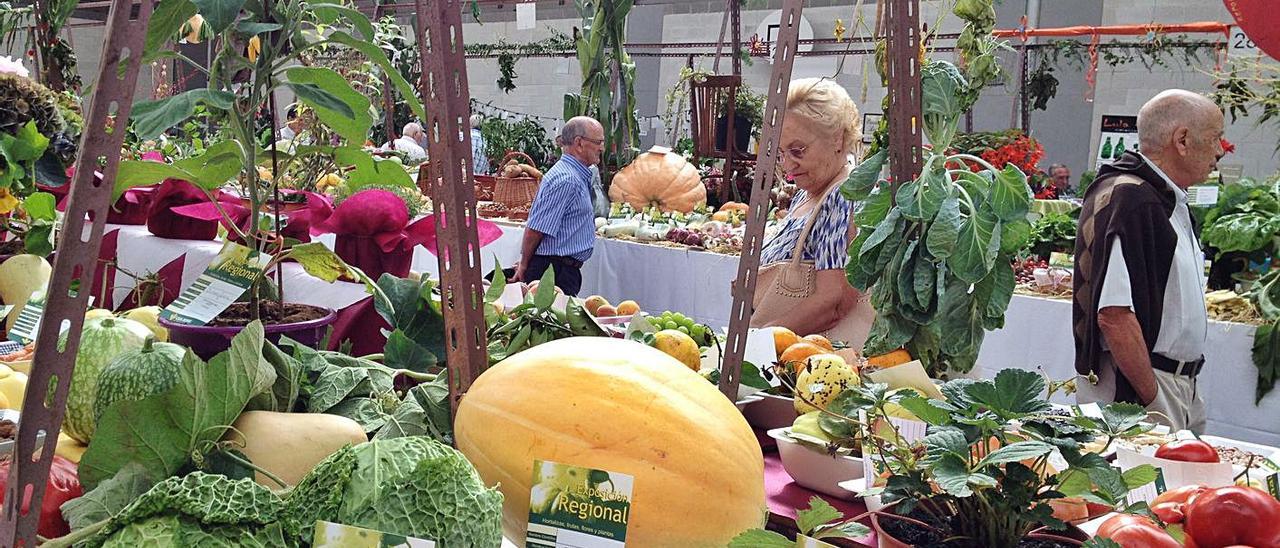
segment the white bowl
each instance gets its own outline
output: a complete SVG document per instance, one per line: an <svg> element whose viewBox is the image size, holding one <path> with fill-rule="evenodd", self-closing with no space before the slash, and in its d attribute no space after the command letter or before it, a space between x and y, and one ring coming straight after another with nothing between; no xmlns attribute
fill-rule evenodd
<svg viewBox="0 0 1280 548"><path fill-rule="evenodd" d="M758 429L769 430L790 427L798 416L795 410L793 398L785 398L780 396L764 393L757 393L762 399L744 408L744 415L750 425Z"/></svg>
<svg viewBox="0 0 1280 548"><path fill-rule="evenodd" d="M794 440L788 435L790 427L770 429L767 434L777 441L778 450L784 468L797 484L810 489L845 500L856 500L861 496L838 485L842 482L863 477L863 462L861 458L848 456L834 456L821 452Z"/></svg>

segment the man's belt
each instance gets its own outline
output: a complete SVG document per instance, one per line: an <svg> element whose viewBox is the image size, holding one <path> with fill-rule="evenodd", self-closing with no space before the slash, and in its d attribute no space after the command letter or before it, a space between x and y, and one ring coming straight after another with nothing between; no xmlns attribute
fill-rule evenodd
<svg viewBox="0 0 1280 548"><path fill-rule="evenodd" d="M1182 361L1174 360L1158 354L1151 354L1151 363L1154 368L1167 372L1192 377L1196 377L1200 371L1204 364L1204 358L1192 361Z"/></svg>
<svg viewBox="0 0 1280 548"><path fill-rule="evenodd" d="M574 268L581 268L584 264L584 262L567 256L560 256L540 255L550 261L550 262Z"/></svg>

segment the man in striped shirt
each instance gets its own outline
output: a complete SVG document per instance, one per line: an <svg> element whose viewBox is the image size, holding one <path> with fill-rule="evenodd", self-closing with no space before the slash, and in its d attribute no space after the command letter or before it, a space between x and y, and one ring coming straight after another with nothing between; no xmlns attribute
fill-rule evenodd
<svg viewBox="0 0 1280 548"><path fill-rule="evenodd" d="M556 139L563 152L559 161L545 174L531 208L524 233L521 259L515 270L514 281L540 280L548 267L553 268L556 286L569 296L576 296L581 288L581 266L592 254L595 238L594 212L591 200L591 166L598 164L604 149L604 131L600 123L592 118L583 116L569 119Z"/></svg>

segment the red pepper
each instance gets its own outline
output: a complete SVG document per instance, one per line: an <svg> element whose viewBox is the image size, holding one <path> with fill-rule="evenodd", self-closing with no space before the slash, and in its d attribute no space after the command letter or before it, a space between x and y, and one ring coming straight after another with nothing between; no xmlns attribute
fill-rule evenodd
<svg viewBox="0 0 1280 548"><path fill-rule="evenodd" d="M1212 445L1197 439L1174 440L1161 446L1155 451L1155 457L1165 459L1184 462L1213 463L1219 463L1220 459L1216 449Z"/></svg>
<svg viewBox="0 0 1280 548"><path fill-rule="evenodd" d="M37 530L38 535L45 538L61 537L70 533L70 527L61 514L60 507L65 502L79 497L84 493L78 479L77 465L60 456L55 456L52 463L43 498ZM10 460L0 461L0 503L2 503L9 476ZM29 511L30 497L26 497L21 512Z"/></svg>

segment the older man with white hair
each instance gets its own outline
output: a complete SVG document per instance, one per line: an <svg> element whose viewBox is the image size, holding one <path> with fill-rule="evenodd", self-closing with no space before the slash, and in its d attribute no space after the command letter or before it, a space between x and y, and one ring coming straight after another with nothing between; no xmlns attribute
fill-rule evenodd
<svg viewBox="0 0 1280 548"><path fill-rule="evenodd" d="M410 161L422 161L427 159L427 154L423 145L425 141L425 133L421 125L415 122L409 122L403 128L400 137L393 141L392 148L397 151L405 153Z"/></svg>
<svg viewBox="0 0 1280 548"><path fill-rule="evenodd" d="M1222 111L1204 95L1176 89L1157 94L1140 109L1137 121L1141 153L1129 151L1112 164L1102 167L1084 199L1075 251L1073 314L1077 373L1097 375L1098 384L1080 382L1079 401L1125 401L1144 405L1156 420L1173 428L1204 432L1206 407L1197 390L1197 377L1203 366L1207 331L1207 314L1204 301L1204 258L1188 210L1186 188L1204 181L1224 153L1221 144L1224 128Z"/></svg>
<svg viewBox="0 0 1280 548"><path fill-rule="evenodd" d="M555 285L569 296L576 296L582 286L581 268L593 252L595 237L594 211L592 203L592 174L590 167L599 163L604 149L604 130L599 121L581 115L568 120L556 140L563 152L560 159L544 176L531 207L522 242L522 256L515 270L513 280L527 282L538 281L549 267L554 269Z"/></svg>

